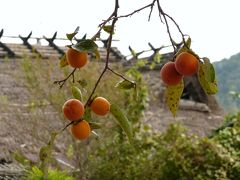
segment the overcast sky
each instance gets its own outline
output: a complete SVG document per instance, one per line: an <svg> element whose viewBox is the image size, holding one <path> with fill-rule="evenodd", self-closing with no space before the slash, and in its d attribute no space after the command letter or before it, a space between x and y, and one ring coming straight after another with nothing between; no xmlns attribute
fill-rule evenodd
<svg viewBox="0 0 240 180"><path fill-rule="evenodd" d="M78 37L83 36L86 32L90 38L97 30L98 24L108 17L114 8L114 0L21 0L2 0L0 10L0 29L4 28L4 35L8 35L19 36L17 35L27 36L30 31L34 31L32 36L42 37L44 35L50 38L56 30L58 33L58 37L65 37L65 34L71 32L78 26L80 26L80 32ZM160 0L161 4L164 11L175 19L184 33L190 35L193 42L192 49L202 57L209 57L212 61L216 61L227 58L236 53L240 52L240 35L239 37L240 27L239 23L240 15L240 0ZM151 21L147 22L149 8L129 18L123 18L118 21L116 27L116 32L114 38L120 40L113 44L118 47L124 55L129 54L128 47L130 45L137 51L145 50L149 49L148 42L150 42L156 47L170 44L165 25L160 22L156 9L153 13ZM120 4L119 15L127 14L151 2L153 0L119 0ZM174 25L171 28L174 39L180 40L180 36ZM102 34L104 38L107 35Z"/></svg>

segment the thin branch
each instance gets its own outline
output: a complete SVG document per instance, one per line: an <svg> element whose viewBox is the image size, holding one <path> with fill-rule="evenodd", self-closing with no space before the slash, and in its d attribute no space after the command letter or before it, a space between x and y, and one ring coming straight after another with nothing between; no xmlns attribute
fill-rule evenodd
<svg viewBox="0 0 240 180"><path fill-rule="evenodd" d="M178 30L182 37L182 42L183 40L184 45L186 45L186 42L184 36L185 36L181 30L180 27L173 18L169 15L165 13L165 17L166 15L176 26Z"/></svg>
<svg viewBox="0 0 240 180"><path fill-rule="evenodd" d="M74 68L72 72L64 79L62 80L54 81L54 84L58 84L60 88L62 88L66 81L72 76L73 80L73 84L75 80L74 78L74 74L77 68Z"/></svg>
<svg viewBox="0 0 240 180"><path fill-rule="evenodd" d="M153 0L150 10L149 16L148 17L148 21L150 21L153 9L154 5L156 1L157 0Z"/></svg>
<svg viewBox="0 0 240 180"><path fill-rule="evenodd" d="M129 82L130 82L136 85L135 82L132 81L128 79L119 73L108 67L107 70L108 70L114 74Z"/></svg>
<svg viewBox="0 0 240 180"><path fill-rule="evenodd" d="M89 104L94 93L95 93L96 89L102 78L107 69L105 68L104 68L97 81L96 82L94 87L91 93L86 102L84 106L86 108Z"/></svg>
<svg viewBox="0 0 240 180"><path fill-rule="evenodd" d="M110 52L112 40L112 37L114 32L114 28L112 28L108 39L107 49L107 53L105 66L96 83L95 84L95 85L91 93L84 106L84 107L88 106L90 102L92 97L96 90L103 76L107 70L108 69L108 65ZM109 17L117 17L118 7L119 9L119 4L118 0L115 0L115 7L113 12L111 16ZM112 27L114 27L117 20L117 18L114 18L112 22ZM104 25L100 26L103 27L103 26Z"/></svg>
<svg viewBox="0 0 240 180"><path fill-rule="evenodd" d="M166 16L166 15L162 9L160 5L160 4L159 0L157 0L158 9L160 14L162 14L164 21L166 25L168 35L174 50L174 55L176 53L176 49L174 41L171 35L171 34L168 22Z"/></svg>
<svg viewBox="0 0 240 180"><path fill-rule="evenodd" d="M66 129L75 122L73 121L72 121L66 125L61 131L62 132Z"/></svg>
<svg viewBox="0 0 240 180"><path fill-rule="evenodd" d="M136 55L139 55L147 52L154 51L153 49L149 49L147 50L143 50L139 52L136 52ZM165 45L167 46L162 46L158 48L155 48L156 51L160 51L160 50L165 48L172 47L172 45ZM125 58L128 57L132 56L132 54L129 54L125 56Z"/></svg>
<svg viewBox="0 0 240 180"><path fill-rule="evenodd" d="M181 31L180 27L174 19L169 15L165 13L161 7L159 0L157 0L157 3L159 12L159 16L161 20L162 23L161 15L162 16L163 16L165 24L166 24L167 30L169 37L170 40L174 49L174 55L176 52L177 48L173 39L170 32L170 29L167 19L168 18L174 23L178 30L181 35L182 39L183 42L186 47L187 47L183 32Z"/></svg>
<svg viewBox="0 0 240 180"><path fill-rule="evenodd" d="M151 7L152 8L153 7L156 0L153 0L153 2L145 6L133 11L134 12L132 12L128 14L115 17L113 16L109 19L105 20L104 22L99 25L100 26L104 25L103 24L103 23L106 24L105 22L107 21L108 22L114 19L116 19L125 18L133 15L147 8Z"/></svg>

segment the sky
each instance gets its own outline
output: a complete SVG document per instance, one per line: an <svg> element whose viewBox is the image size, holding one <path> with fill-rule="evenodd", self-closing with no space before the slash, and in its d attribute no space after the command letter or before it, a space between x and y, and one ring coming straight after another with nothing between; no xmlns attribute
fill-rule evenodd
<svg viewBox="0 0 240 180"><path fill-rule="evenodd" d="M77 36L79 38L86 34L89 38L95 34L98 29L98 25L112 13L115 0L24 0L6 0L1 1L0 14L0 29L4 29L4 35L9 36L19 36L17 35L27 36L32 31L34 37L42 37L43 35L50 37L57 31L58 33L57 38L66 38L65 33L71 33L78 26L80 26L80 30ZM218 61L240 52L240 34L239 36L240 28L239 22L240 14L240 0L160 0L161 6L166 13L173 17L180 27L184 34L188 34L192 40L192 49L201 57L208 57L212 62ZM153 11L151 21L148 21L149 8L127 18L122 18L117 21L115 34L113 38L118 41L114 41L113 46L116 46L125 55L131 54L128 49L129 44L136 52L150 49L148 41L155 47L159 47L163 45L170 45L170 43L165 24L161 23L156 7ZM125 15L152 2L152 0L119 0L120 6L118 15ZM170 27L171 33L175 41L179 42L182 38L174 25L170 22ZM108 34L102 33L101 37L106 38Z"/></svg>

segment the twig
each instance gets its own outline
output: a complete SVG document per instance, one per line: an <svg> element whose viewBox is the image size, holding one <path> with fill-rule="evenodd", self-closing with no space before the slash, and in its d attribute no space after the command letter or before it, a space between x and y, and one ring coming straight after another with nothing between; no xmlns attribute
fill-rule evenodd
<svg viewBox="0 0 240 180"><path fill-rule="evenodd" d="M75 122L73 121L72 121L66 125L61 131L62 132L66 129Z"/></svg>
<svg viewBox="0 0 240 180"><path fill-rule="evenodd" d="M143 50L139 52L136 52L137 55L139 55L147 52L154 51L153 49L149 49L147 50ZM167 46L162 46L158 48L155 48L156 51L159 51L164 48L172 47L172 45L165 45ZM125 56L125 58L133 55L131 54L129 54Z"/></svg>
<svg viewBox="0 0 240 180"><path fill-rule="evenodd" d="M162 17L163 15L164 21L165 23L167 28L167 32L169 36L169 38L174 49L174 54L176 53L177 49L177 48L173 39L171 35L170 29L167 19L168 18L174 23L182 37L182 40L185 46L187 46L186 43L183 32L181 31L180 27L172 17L164 12L160 4L159 0L157 0L157 3L159 12L159 16L161 20L162 23L161 15Z"/></svg>
<svg viewBox="0 0 240 180"><path fill-rule="evenodd" d="M176 53L176 49L174 41L171 35L170 29L168 23L166 16L166 15L162 9L160 5L160 4L159 0L157 0L157 3L159 12L163 17L164 21L166 25L168 35L174 50L174 55Z"/></svg>
<svg viewBox="0 0 240 180"><path fill-rule="evenodd" d="M157 0L153 0L150 10L149 17L148 15L148 20L149 22L152 14L152 13L154 5L156 1Z"/></svg>
<svg viewBox="0 0 240 180"><path fill-rule="evenodd" d="M67 80L72 76L73 80L73 84L75 80L74 78L74 74L77 68L74 68L73 70L65 79L57 81L54 81L54 84L58 84L60 88L61 89Z"/></svg>
<svg viewBox="0 0 240 180"><path fill-rule="evenodd" d="M170 20L171 18L171 20L175 25L180 33L181 34L184 45L186 45L186 42L184 36L185 36L181 30L180 27L176 22L170 15L166 14L164 15L167 16Z"/></svg>
<svg viewBox="0 0 240 180"><path fill-rule="evenodd" d="M111 71L112 73L122 78L123 79L136 85L136 83L128 79L119 73L115 71L108 67L107 70Z"/></svg>
<svg viewBox="0 0 240 180"><path fill-rule="evenodd" d="M132 12L128 14L115 17L112 17L108 20L111 21L109 20L124 18L134 15L134 14L139 12L145 9L150 7L152 9L156 0L153 0L153 2L145 6L133 11L134 12ZM101 25L104 23L100 24ZM151 10L150 11L151 13Z"/></svg>

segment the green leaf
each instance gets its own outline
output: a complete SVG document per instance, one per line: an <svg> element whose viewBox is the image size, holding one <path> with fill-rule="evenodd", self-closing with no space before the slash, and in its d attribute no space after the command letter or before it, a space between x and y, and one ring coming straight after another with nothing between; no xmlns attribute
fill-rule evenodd
<svg viewBox="0 0 240 180"><path fill-rule="evenodd" d="M200 63L199 67L198 76L199 81L202 87L207 94L216 94L218 91L218 87L215 75L215 71L214 74L214 76L210 74L214 73L211 71L213 70L208 70L213 68L209 68L209 63L204 64ZM212 78L214 77L214 79L212 82Z"/></svg>
<svg viewBox="0 0 240 180"><path fill-rule="evenodd" d="M184 87L184 85L183 81L180 81L182 82L175 86L168 86L167 89L167 95L166 97L167 101L167 105L169 109L172 113L175 118L176 116L176 114L178 109L179 101L181 97Z"/></svg>
<svg viewBox="0 0 240 180"><path fill-rule="evenodd" d="M89 124L91 128L91 130L96 129L100 129L102 125L99 123L93 122L89 122Z"/></svg>
<svg viewBox="0 0 240 180"><path fill-rule="evenodd" d="M191 38L189 36L186 42L186 45L189 49L191 46Z"/></svg>
<svg viewBox="0 0 240 180"><path fill-rule="evenodd" d="M136 86L135 86L133 94L133 100L136 102L138 102L138 90Z"/></svg>
<svg viewBox="0 0 240 180"><path fill-rule="evenodd" d="M113 104L111 104L110 109L110 111L115 118L118 122L123 131L125 132L128 138L130 143L133 141L133 133L131 124L126 116L123 112L117 105Z"/></svg>
<svg viewBox="0 0 240 180"><path fill-rule="evenodd" d="M130 81L124 80L123 80L119 82L114 86L120 89L130 89L135 87L137 85L135 83Z"/></svg>
<svg viewBox="0 0 240 180"><path fill-rule="evenodd" d="M134 58L138 59L137 53L129 46L129 51L130 49L131 54L133 57Z"/></svg>
<svg viewBox="0 0 240 180"><path fill-rule="evenodd" d="M48 146L44 146L40 148L39 157L41 161L45 161L49 156L50 152L50 150Z"/></svg>
<svg viewBox="0 0 240 180"><path fill-rule="evenodd" d="M81 101L82 101L82 95L81 91L78 87L74 86L73 87L72 85L71 90L73 97Z"/></svg>
<svg viewBox="0 0 240 180"><path fill-rule="evenodd" d="M27 160L27 158L22 152L18 151L14 152L13 155L14 159L23 165L27 165L26 166L30 165L30 162L28 158Z"/></svg>
<svg viewBox="0 0 240 180"><path fill-rule="evenodd" d="M47 161L51 155L51 153L53 146L55 140L58 134L58 132L52 132L51 135L51 137L46 146L41 147L39 155L40 160L43 161Z"/></svg>
<svg viewBox="0 0 240 180"><path fill-rule="evenodd" d="M34 176L35 177L39 177L43 178L43 173L37 166L33 166L32 168L32 172Z"/></svg>
<svg viewBox="0 0 240 180"><path fill-rule="evenodd" d="M110 34L112 31L112 25L105 25L103 28L104 31ZM114 35L114 31L113 29L113 33Z"/></svg>
<svg viewBox="0 0 240 180"><path fill-rule="evenodd" d="M48 147L49 145L52 149L52 147L56 138L59 133L54 131L55 132L51 132L51 137L48 143Z"/></svg>
<svg viewBox="0 0 240 180"><path fill-rule="evenodd" d="M161 59L161 54L158 52L154 55L153 60L154 62L159 63L160 63Z"/></svg>
<svg viewBox="0 0 240 180"><path fill-rule="evenodd" d="M136 61L136 66L140 68L140 67L144 67L147 63L147 60L143 59Z"/></svg>
<svg viewBox="0 0 240 180"><path fill-rule="evenodd" d="M214 82L215 78L215 71L213 65L211 64L209 59L205 57L203 58L205 66L205 71L206 75L205 77L208 82Z"/></svg>
<svg viewBox="0 0 240 180"><path fill-rule="evenodd" d="M86 40L87 34L85 34L82 38L81 40Z"/></svg>
<svg viewBox="0 0 240 180"><path fill-rule="evenodd" d="M79 30L79 26L78 26L73 33L66 34L66 35L68 39L68 40L72 41L72 40L78 32Z"/></svg>
<svg viewBox="0 0 240 180"><path fill-rule="evenodd" d="M156 64L157 63L153 62L149 65L149 69L152 70L155 68Z"/></svg>
<svg viewBox="0 0 240 180"><path fill-rule="evenodd" d="M89 122L92 121L91 112L91 108L90 107L86 107L85 110L83 117L83 119Z"/></svg>
<svg viewBox="0 0 240 180"><path fill-rule="evenodd" d="M72 48L78 51L85 51L90 53L94 53L98 48L98 46L93 40L89 39L84 39L86 40L81 40L81 41L74 45L72 45Z"/></svg>
<svg viewBox="0 0 240 180"><path fill-rule="evenodd" d="M67 57L66 59L66 54L65 54L61 57L60 62L60 66L61 68L67 66L68 64Z"/></svg>

